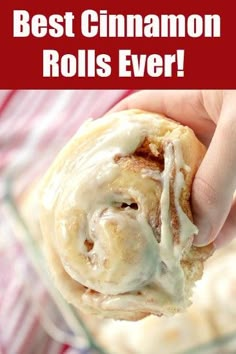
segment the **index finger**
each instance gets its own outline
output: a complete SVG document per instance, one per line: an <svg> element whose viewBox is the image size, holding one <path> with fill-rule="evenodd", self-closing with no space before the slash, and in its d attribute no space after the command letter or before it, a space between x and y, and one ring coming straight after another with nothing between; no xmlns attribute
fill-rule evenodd
<svg viewBox="0 0 236 354"><path fill-rule="evenodd" d="M112 112L135 108L155 112L166 115L168 117L192 128L201 140L208 145L209 141L209 136L211 136L215 128L214 124L211 120L203 105L201 91L199 90L144 90L133 94L121 101L112 108L109 113Z"/></svg>

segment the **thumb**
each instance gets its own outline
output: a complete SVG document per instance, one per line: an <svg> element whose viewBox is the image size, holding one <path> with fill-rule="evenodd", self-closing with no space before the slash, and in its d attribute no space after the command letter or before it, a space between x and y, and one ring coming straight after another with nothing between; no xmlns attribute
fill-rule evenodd
<svg viewBox="0 0 236 354"><path fill-rule="evenodd" d="M195 223L199 229L199 233L195 237L194 244L198 246L202 246L207 244L214 240L224 224L229 213L232 204L233 196L236 186L236 110L232 110L234 106L233 102L229 102L223 105L217 127L207 152L202 162L194 180L192 191L192 205Z"/></svg>

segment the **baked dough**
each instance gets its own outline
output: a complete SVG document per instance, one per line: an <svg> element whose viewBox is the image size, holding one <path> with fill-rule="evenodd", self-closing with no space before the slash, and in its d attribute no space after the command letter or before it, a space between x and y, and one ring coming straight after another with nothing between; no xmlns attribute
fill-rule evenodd
<svg viewBox="0 0 236 354"><path fill-rule="evenodd" d="M47 261L57 287L68 302L85 311L105 317L130 320L137 320L150 314L161 315L169 315L183 310L190 304L191 290L195 281L201 277L203 269L203 261L212 253L212 246L197 248L192 246L193 236L199 232L193 223L189 200L192 181L205 152L205 148L197 139L192 130L158 114L136 110L129 110L110 114L96 120L90 119L83 124L77 133L59 154L42 181L40 189L40 220Z"/></svg>
<svg viewBox="0 0 236 354"><path fill-rule="evenodd" d="M223 248L215 253L216 257L212 257L214 262L210 261L201 281L198 283L194 293L194 298L199 305L207 312L211 319L218 337L236 332L236 279L235 266L236 268L235 249L236 244L234 239L229 246ZM234 348L235 353L235 342L233 342Z"/></svg>
<svg viewBox="0 0 236 354"><path fill-rule="evenodd" d="M188 310L184 312L171 317L164 317L160 318L156 316L149 316L137 322L119 321L108 320L101 323L98 330L97 339L108 353L117 354L175 354L197 352L193 350L202 345L208 343L216 338L216 334L211 326L211 324L208 320L207 315L203 312L201 308L191 306Z"/></svg>

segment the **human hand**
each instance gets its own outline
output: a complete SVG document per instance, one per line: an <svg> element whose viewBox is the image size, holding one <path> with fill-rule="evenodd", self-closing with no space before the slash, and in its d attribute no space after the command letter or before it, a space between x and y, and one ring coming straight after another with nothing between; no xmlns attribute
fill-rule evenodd
<svg viewBox="0 0 236 354"><path fill-rule="evenodd" d="M199 232L194 241L194 245L201 246L206 245L213 241L217 247L223 245L231 240L236 234L236 194L234 195L236 187L236 90L229 91L215 90L144 90L127 97L116 105L111 111L116 111L134 108L161 113L179 122L192 128L198 137L208 148L207 152L195 177L192 189L192 207L195 224L199 227Z"/></svg>

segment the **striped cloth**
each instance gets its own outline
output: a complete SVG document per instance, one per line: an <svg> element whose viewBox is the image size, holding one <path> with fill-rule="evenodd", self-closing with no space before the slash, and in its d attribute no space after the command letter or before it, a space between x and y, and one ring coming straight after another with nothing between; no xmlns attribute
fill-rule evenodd
<svg viewBox="0 0 236 354"><path fill-rule="evenodd" d="M53 310L54 316L56 311L46 289L33 269L25 253L24 248L17 238L17 230L10 224L5 200L6 194L6 182L10 175L13 180L12 191L15 201L35 179L43 173L61 148L77 130L84 119L91 117L99 117L118 101L131 92L123 90L57 91L53 90L49 91L39 90L37 91L0 91L0 354L67 354L84 353L79 346L72 347L67 343L60 343L49 335L42 322L42 314ZM58 313L57 321L63 322Z"/></svg>

